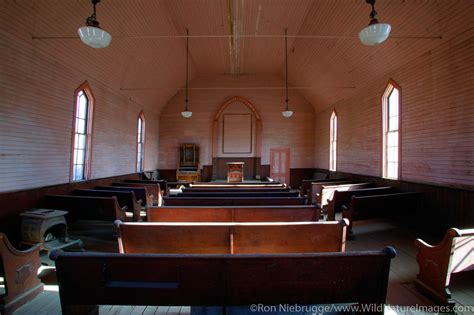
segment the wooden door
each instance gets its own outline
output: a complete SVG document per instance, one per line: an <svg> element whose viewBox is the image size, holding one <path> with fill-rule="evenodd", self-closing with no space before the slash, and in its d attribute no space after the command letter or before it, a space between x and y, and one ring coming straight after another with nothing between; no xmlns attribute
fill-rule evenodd
<svg viewBox="0 0 474 315"><path fill-rule="evenodd" d="M270 177L276 181L284 183L290 184L290 148L270 148Z"/></svg>

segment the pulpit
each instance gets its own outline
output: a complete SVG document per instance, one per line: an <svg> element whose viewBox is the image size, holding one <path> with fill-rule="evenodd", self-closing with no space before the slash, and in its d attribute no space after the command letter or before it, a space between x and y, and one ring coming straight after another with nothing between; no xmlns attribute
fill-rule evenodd
<svg viewBox="0 0 474 315"><path fill-rule="evenodd" d="M182 144L180 148L180 157L179 164L177 169L176 176L177 181L189 181L191 182L196 181L200 181L199 158L199 147L194 144Z"/></svg>
<svg viewBox="0 0 474 315"><path fill-rule="evenodd" d="M232 183L236 183L243 182L244 179L244 175L243 170L244 162L227 162L227 182Z"/></svg>

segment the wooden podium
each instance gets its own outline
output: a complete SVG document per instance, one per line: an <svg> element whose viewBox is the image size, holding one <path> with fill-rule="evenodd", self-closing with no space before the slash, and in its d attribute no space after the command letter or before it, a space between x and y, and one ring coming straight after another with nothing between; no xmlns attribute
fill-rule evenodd
<svg viewBox="0 0 474 315"><path fill-rule="evenodd" d="M245 163L243 162L227 162L227 182L230 183L239 183L243 182L244 178L243 167Z"/></svg>

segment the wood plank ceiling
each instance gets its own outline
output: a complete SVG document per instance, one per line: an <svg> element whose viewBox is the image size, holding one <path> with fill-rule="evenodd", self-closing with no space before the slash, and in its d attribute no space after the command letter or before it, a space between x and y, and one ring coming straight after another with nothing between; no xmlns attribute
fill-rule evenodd
<svg viewBox="0 0 474 315"><path fill-rule="evenodd" d="M474 0L427 1L378 0L376 6L380 20L391 24L393 29L388 41L376 48L360 45L357 34L369 21L370 6L363 0L129 0L102 0L97 7L97 17L102 26L114 37L111 44L107 49L92 49L82 44L77 37L77 28L82 25L92 9L90 0L5 0L10 20L2 19L2 29L6 30L11 22L22 26L14 31L33 43L41 53L46 54L139 102L156 104L159 110L185 83L185 28L190 30L190 78L235 75L279 76L284 80L284 29L288 27L289 41L289 80L291 88L297 90L311 103L318 112L345 98L349 98L374 80L438 46L442 41L472 30L474 15ZM213 84L199 88L219 88L212 79Z"/></svg>

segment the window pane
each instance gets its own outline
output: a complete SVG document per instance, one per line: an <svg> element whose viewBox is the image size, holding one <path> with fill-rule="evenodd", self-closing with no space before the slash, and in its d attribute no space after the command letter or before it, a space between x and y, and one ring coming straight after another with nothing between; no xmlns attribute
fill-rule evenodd
<svg viewBox="0 0 474 315"><path fill-rule="evenodd" d="M389 132L387 135L387 147L391 147L398 146L398 132Z"/></svg>
<svg viewBox="0 0 474 315"><path fill-rule="evenodd" d="M389 131L394 130L398 130L398 120L399 122L398 116L394 116L396 117L392 117L388 118L388 129Z"/></svg>
<svg viewBox="0 0 474 315"><path fill-rule="evenodd" d="M74 173L74 180L80 180L84 179L84 166L82 165L76 165L74 168L75 172Z"/></svg>
<svg viewBox="0 0 474 315"><path fill-rule="evenodd" d="M88 104L88 100L85 94L81 91L78 97L78 102L77 117L79 118L86 119L87 115Z"/></svg>
<svg viewBox="0 0 474 315"><path fill-rule="evenodd" d="M398 163L394 162L392 163L388 163L387 166L387 177L394 178L398 178Z"/></svg>
<svg viewBox="0 0 474 315"><path fill-rule="evenodd" d="M76 119L76 133L85 134L86 132L86 120L77 118L79 119Z"/></svg>
<svg viewBox="0 0 474 315"><path fill-rule="evenodd" d="M399 98L399 94L398 90L394 88L392 92L389 97L388 102L388 111L389 117L398 116Z"/></svg>
<svg viewBox="0 0 474 315"><path fill-rule="evenodd" d="M78 149L85 149L86 140L86 136L81 134L76 134L75 137L75 148Z"/></svg>
<svg viewBox="0 0 474 315"><path fill-rule="evenodd" d="M79 150L75 150L75 154L74 163L77 164L84 164L85 152L84 150L78 149Z"/></svg>
<svg viewBox="0 0 474 315"><path fill-rule="evenodd" d="M392 147L387 149L387 162L397 162L398 160L398 147Z"/></svg>

